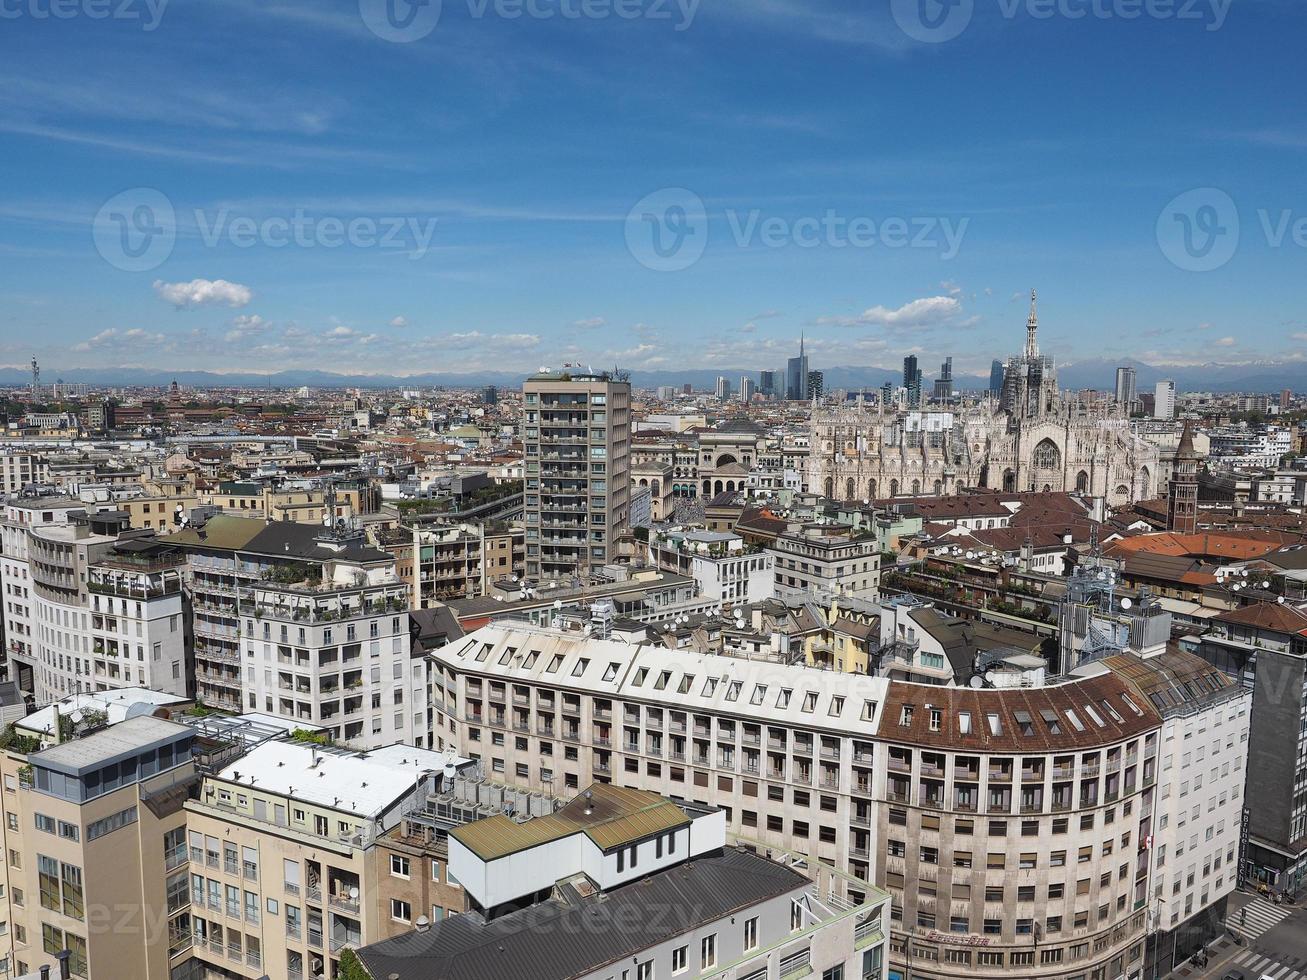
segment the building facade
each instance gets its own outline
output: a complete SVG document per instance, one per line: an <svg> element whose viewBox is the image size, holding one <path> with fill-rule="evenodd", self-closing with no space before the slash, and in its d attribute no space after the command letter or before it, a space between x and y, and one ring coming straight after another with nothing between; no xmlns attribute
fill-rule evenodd
<svg viewBox="0 0 1307 980"><path fill-rule="evenodd" d="M581 576L614 560L617 533L628 525L630 474L630 384L606 375L562 372L537 374L524 383L523 394L522 438L525 448L526 575L532 579Z"/></svg>
<svg viewBox="0 0 1307 980"><path fill-rule="evenodd" d="M1151 897L1149 845L1154 837L1163 718L1140 688L1116 670L1011 690L940 687L837 672L763 659L748 660L629 645L551 631L491 626L434 653L433 692L436 738L524 787L573 789L595 778L723 808L730 833L805 855L890 892L892 900L891 972L942 978L1081 976L1115 980L1143 976ZM866 898L857 885L849 885L851 901Z"/></svg>

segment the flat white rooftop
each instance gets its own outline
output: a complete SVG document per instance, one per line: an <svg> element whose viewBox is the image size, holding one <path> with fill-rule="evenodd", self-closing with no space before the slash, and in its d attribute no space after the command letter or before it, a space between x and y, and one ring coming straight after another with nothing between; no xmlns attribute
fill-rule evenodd
<svg viewBox="0 0 1307 980"><path fill-rule="evenodd" d="M186 698L141 687L128 687L114 690L73 694L28 715L14 724L17 729L43 737L54 737L56 730L56 714L69 715L77 711L102 711L106 713L108 724L113 725L139 713L150 714L149 707L167 706L187 702Z"/></svg>
<svg viewBox="0 0 1307 980"><path fill-rule="evenodd" d="M349 813L361 818L374 818L413 791L419 778L425 775L443 774L448 765L458 766L468 761L459 757L398 744L367 752L354 752L287 741L269 741L258 746L219 772L215 778Z"/></svg>

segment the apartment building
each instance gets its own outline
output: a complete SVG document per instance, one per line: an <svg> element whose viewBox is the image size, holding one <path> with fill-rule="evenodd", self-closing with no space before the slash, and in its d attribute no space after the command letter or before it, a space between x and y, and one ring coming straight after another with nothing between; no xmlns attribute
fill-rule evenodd
<svg viewBox="0 0 1307 980"><path fill-rule="evenodd" d="M777 595L812 593L858 596L875 600L879 596L880 578L879 553L875 535L853 535L848 528L820 523L809 523L789 529L779 534L769 548L775 555L775 574Z"/></svg>
<svg viewBox="0 0 1307 980"><path fill-rule="evenodd" d="M522 438L525 449L525 535L527 576L535 580L586 575L615 559L617 533L628 525L630 477L630 384L607 375L565 371L543 372L528 379L523 386Z"/></svg>
<svg viewBox="0 0 1307 980"><path fill-rule="evenodd" d="M734 533L678 528L654 528L648 546L648 556L652 564L665 571L694 578L700 595L707 599L728 604L759 602L775 595L775 556L767 550L746 544L742 537Z"/></svg>
<svg viewBox="0 0 1307 980"><path fill-rule="evenodd" d="M268 712L282 712L280 693L273 696L273 709L265 706L275 684L266 683L267 668L290 665L273 658L284 656L283 646L289 646L291 662L302 671L314 667L322 657L344 656L348 631L346 623L331 631L332 641L324 642L326 619L310 623L304 617L347 609L355 615L362 599L332 598L332 588L347 594L360 581L368 586L367 616L353 623L356 636L366 637L368 675L375 666L393 672L395 656L389 652L396 634L391 620L398 616L402 633L407 633L407 589L394 573L395 557L367 545L361 535L341 534L320 526L203 514L166 540L186 555L184 586L191 602L197 698L212 707L237 712L248 709L252 693ZM254 603L266 618L255 621L254 608L243 618L237 600L250 599L256 587L271 584L291 586L301 583L320 591L306 590L302 599ZM311 702L310 712L322 709L317 697L296 700L292 716L301 717L300 701ZM377 598L385 599L392 608L377 612ZM390 703L364 709L377 716ZM387 662L370 661L374 641L378 656ZM305 681L292 681L292 693ZM374 727L370 716L364 734ZM288 642L280 640L283 625Z"/></svg>
<svg viewBox="0 0 1307 980"><path fill-rule="evenodd" d="M523 574L525 565L525 549L524 532L519 528L482 524L459 523L443 525L422 524L412 527L412 608L428 608L437 603L453 599L484 595L493 581L510 579Z"/></svg>
<svg viewBox="0 0 1307 980"><path fill-rule="evenodd" d="M5 624L13 677L42 704L72 692L97 691L141 685L184 695L189 688L186 637L178 557L149 534L128 531L125 515L117 511L92 512L62 499L11 501L5 505L3 573L5 596Z"/></svg>
<svg viewBox="0 0 1307 980"><path fill-rule="evenodd" d="M768 661L704 655L545 630L490 625L433 653L434 743L478 759L494 777L544 792L573 791L595 778L723 808L730 833L810 856L867 884L848 886L849 900L862 901L872 883L893 895L891 962L919 978L1064 975L1099 980L1141 977L1149 923L1149 843L1153 837L1162 718L1151 700L1117 671L1002 689L926 685Z"/></svg>
<svg viewBox="0 0 1307 980"><path fill-rule="evenodd" d="M1288 604L1263 602L1245 606L1215 615L1197 645L1197 654L1227 674L1252 695L1247 772L1247 791L1256 793L1256 804L1246 810L1247 844L1241 856L1240 873L1249 880L1279 891L1302 894L1307 880L1307 738L1307 613Z"/></svg>
<svg viewBox="0 0 1307 980"><path fill-rule="evenodd" d="M44 456L29 452L17 452L7 449L0 453L0 495L6 496L17 495L28 487L49 482L49 464Z"/></svg>
<svg viewBox="0 0 1307 980"><path fill-rule="evenodd" d="M3 894L0 905L7 927L0 940L5 966L19 976L49 965L58 977L57 957L67 949L73 977L136 977L152 980L171 980L170 957L190 934L190 922L185 908L187 887L184 799L196 775L191 751L194 735L188 727L152 716L139 716L25 756L11 750L0 755L0 777L5 808Z"/></svg>
<svg viewBox="0 0 1307 980"><path fill-rule="evenodd" d="M1121 675L1152 703L1163 719L1158 765L1158 782L1152 835L1138 843L1150 858L1152 932L1148 944L1145 976L1164 976L1224 932L1228 898L1239 882L1239 830L1243 801L1252 695L1200 658L1171 650L1147 657L1118 656L1083 667L1076 673L1091 674L1111 670Z"/></svg>
<svg viewBox="0 0 1307 980"><path fill-rule="evenodd" d="M668 800L652 793L597 783L553 814L519 822L498 815L450 831L450 865L468 892L468 913L420 928L415 933L362 948L357 955L370 977L406 980L446 975L478 980L527 975L538 980L606 980L621 975L640 980L679 975L710 976L717 980L759 980L770 976L881 977L889 897L878 892L854 907L829 903L823 881L831 872L816 868L814 881L787 862L726 845L723 812Z"/></svg>
<svg viewBox="0 0 1307 980"><path fill-rule="evenodd" d="M189 865L188 899L191 930L189 952L179 950L174 980L273 976L292 980L336 976L341 952L411 927L412 919L395 920L413 910L379 899L384 879L407 879L427 872L426 867L400 860L394 849L378 846L384 836L399 826L406 813L466 761L400 744L360 753L274 739L257 746L206 778L198 797L185 803Z"/></svg>
<svg viewBox="0 0 1307 980"><path fill-rule="evenodd" d="M324 563L321 579L289 582L261 581L240 595L243 660L242 692L246 708L324 728L334 739L359 748L400 743L427 745L426 676L424 661L412 657L406 586L384 568L369 572L352 562L335 560Z"/></svg>

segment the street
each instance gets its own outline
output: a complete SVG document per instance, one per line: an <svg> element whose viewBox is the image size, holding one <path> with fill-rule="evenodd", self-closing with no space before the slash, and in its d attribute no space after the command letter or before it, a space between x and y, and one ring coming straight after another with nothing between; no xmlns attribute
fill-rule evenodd
<svg viewBox="0 0 1307 980"><path fill-rule="evenodd" d="M1232 974L1246 980L1260 980L1263 976L1277 980L1307 980L1307 909L1275 906L1261 898L1246 902L1247 916L1232 908L1229 920L1230 928L1236 932L1243 931L1247 938L1242 944L1236 942L1228 935L1209 946L1209 964L1204 970L1186 963L1168 976L1182 980L1222 980Z"/></svg>

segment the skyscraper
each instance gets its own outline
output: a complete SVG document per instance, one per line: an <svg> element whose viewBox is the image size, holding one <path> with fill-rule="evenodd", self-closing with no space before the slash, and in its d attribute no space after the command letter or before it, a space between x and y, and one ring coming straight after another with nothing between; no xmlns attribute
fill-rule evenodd
<svg viewBox="0 0 1307 980"><path fill-rule="evenodd" d="M1004 366L1002 361L997 358L992 361L989 384L989 392L994 395L1000 395L1003 389L1004 375Z"/></svg>
<svg viewBox="0 0 1307 980"><path fill-rule="evenodd" d="M543 372L528 378L523 387L522 439L525 447L524 517L526 528L526 574L533 579L561 576L587 576L613 559L616 534L628 524L629 515L630 384L605 374L573 371Z"/></svg>
<svg viewBox="0 0 1307 980"><path fill-rule="evenodd" d="M1175 408L1175 384L1173 380L1163 380L1158 382L1155 387L1154 407L1153 418L1158 419L1168 420L1174 418Z"/></svg>
<svg viewBox="0 0 1307 980"><path fill-rule="evenodd" d="M903 386L907 392L907 403L909 408L916 408L920 406L921 398L922 373L918 366L918 358L914 355L907 355L903 361Z"/></svg>
<svg viewBox="0 0 1307 980"><path fill-rule="evenodd" d="M824 394L824 375L822 371L818 370L813 370L808 372L808 396L811 398L820 399Z"/></svg>
<svg viewBox="0 0 1307 980"><path fill-rule="evenodd" d="M790 358L787 362L786 387L786 398L790 400L805 400L809 397L808 386L808 360L804 348L804 339L801 334L800 351L798 357Z"/></svg>
<svg viewBox="0 0 1307 980"><path fill-rule="evenodd" d="M952 400L953 394L952 361L951 355L941 364L939 377L934 381L933 399L938 402L946 403Z"/></svg>
<svg viewBox="0 0 1307 980"><path fill-rule="evenodd" d="M759 371L759 391L766 397L774 397L778 395L777 384L777 378L778 372L769 370Z"/></svg>
<svg viewBox="0 0 1307 980"><path fill-rule="evenodd" d="M1121 366L1116 369L1115 388L1115 401L1125 412L1129 413L1137 399L1136 388L1137 381L1135 368L1128 366Z"/></svg>
<svg viewBox="0 0 1307 980"><path fill-rule="evenodd" d="M739 400L743 403L748 403L752 400L756 390L756 385L752 378L746 375L741 377L739 388Z"/></svg>
<svg viewBox="0 0 1307 980"><path fill-rule="evenodd" d="M716 397L718 401L726 401L730 398L731 390L731 385L729 379L720 375L716 380Z"/></svg>

